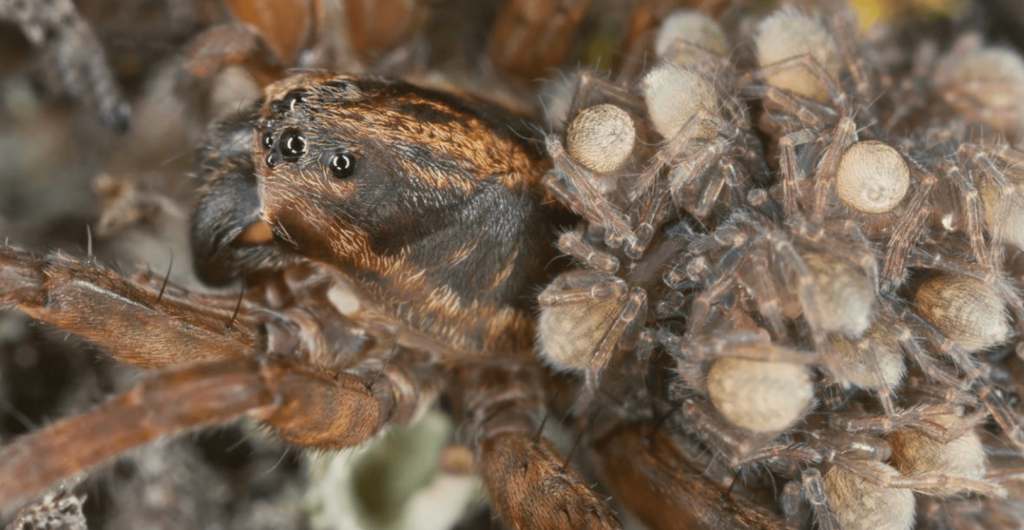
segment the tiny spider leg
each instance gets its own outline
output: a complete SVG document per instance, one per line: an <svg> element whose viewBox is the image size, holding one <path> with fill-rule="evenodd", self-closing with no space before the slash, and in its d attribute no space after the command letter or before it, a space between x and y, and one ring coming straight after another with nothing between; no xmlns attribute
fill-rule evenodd
<svg viewBox="0 0 1024 530"><path fill-rule="evenodd" d="M556 169L543 177L543 184L561 201L595 225L605 228L605 244L612 249L619 248L625 242L634 246L637 239L627 219L618 207L603 197L593 184L594 178L589 170L579 165L570 158L556 135L547 135L545 144L548 153Z"/></svg>
<svg viewBox="0 0 1024 530"><path fill-rule="evenodd" d="M557 247L566 254L575 258L583 264L589 267L611 274L615 274L621 266L618 258L611 254L598 249L583 239L582 233L577 230L569 230L560 235L557 242Z"/></svg>

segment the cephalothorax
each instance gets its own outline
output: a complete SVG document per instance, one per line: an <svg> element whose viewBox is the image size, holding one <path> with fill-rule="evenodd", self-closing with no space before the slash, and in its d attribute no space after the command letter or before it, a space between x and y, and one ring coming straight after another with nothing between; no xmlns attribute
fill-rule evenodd
<svg viewBox="0 0 1024 530"><path fill-rule="evenodd" d="M547 166L536 146L516 135L502 111L484 103L464 100L394 81L306 73L267 87L267 100L246 119L215 135L214 145L206 150L209 181L196 210L193 232L197 269L205 280L222 281L291 254L328 265L348 277L379 314L400 322L419 348L427 338L448 353L475 355L525 354L531 350L530 290L541 282L552 251L531 244L553 231L552 216L558 212L544 205L540 179ZM256 223L266 223L270 246L232 248L235 239ZM225 268L222 259L236 262ZM237 195L244 201L224 200Z"/></svg>

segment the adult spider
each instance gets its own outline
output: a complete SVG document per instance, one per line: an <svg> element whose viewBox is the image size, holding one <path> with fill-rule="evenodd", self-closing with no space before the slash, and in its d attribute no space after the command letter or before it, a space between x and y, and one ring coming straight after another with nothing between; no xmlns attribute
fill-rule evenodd
<svg viewBox="0 0 1024 530"><path fill-rule="evenodd" d="M247 415L261 420L283 439L308 447L337 448L361 444L388 424L408 421L440 392L450 395L476 451L477 463L498 514L511 526L616 528L614 515L536 432L544 408L540 373L531 355L533 334L529 292L543 277L549 257L526 246L539 235L552 234L558 212L544 205L539 179L547 164L530 145L499 126L497 110L397 82L319 74L298 75L267 87L263 103L217 128L204 152L203 185L194 213L192 235L198 273L209 282L221 283L245 276L244 297L191 294L154 279L123 277L97 263L56 254L45 257L7 246L0 250L0 307L19 307L30 315L95 341L120 361L150 368L172 368L88 414L63 420L0 448L0 505L8 508L45 489L58 479L85 470L145 441L170 433ZM377 340L362 345L338 339L353 322L330 308L328 291L346 277L369 306L358 318Z"/></svg>

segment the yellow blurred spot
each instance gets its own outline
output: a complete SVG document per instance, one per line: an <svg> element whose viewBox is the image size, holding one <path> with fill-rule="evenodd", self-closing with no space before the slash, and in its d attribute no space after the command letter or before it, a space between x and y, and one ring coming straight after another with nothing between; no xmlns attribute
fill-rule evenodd
<svg viewBox="0 0 1024 530"><path fill-rule="evenodd" d="M858 17L859 29L863 31L908 12L916 16L927 18L938 16L957 18L964 14L968 6L968 0L851 0L851 4Z"/></svg>
<svg viewBox="0 0 1024 530"><path fill-rule="evenodd" d="M881 21L891 18L891 12L892 3L881 0L852 0L851 4L858 18L858 23L859 29L863 31L872 27Z"/></svg>

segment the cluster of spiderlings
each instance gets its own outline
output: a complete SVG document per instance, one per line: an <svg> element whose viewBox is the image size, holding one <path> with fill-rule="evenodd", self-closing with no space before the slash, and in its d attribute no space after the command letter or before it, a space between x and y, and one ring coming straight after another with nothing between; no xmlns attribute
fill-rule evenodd
<svg viewBox="0 0 1024 530"><path fill-rule="evenodd" d="M582 73L563 131L546 139L554 165L544 183L584 220L561 236L557 245L576 262L540 295L539 354L554 368L585 373L588 386L618 395L615 406L661 423L710 477L724 477L734 498L755 499L796 527L904 530L916 528L1013 528L1019 525L1024 438L1021 417L1022 372L1024 209L1024 150L1016 144L1024 119L1024 59L1012 49L985 44L976 34L912 48L892 37L863 38L849 15L781 9L773 13L716 20L703 14L678 10L665 18L653 42L657 60L635 78L607 82Z"/></svg>

